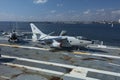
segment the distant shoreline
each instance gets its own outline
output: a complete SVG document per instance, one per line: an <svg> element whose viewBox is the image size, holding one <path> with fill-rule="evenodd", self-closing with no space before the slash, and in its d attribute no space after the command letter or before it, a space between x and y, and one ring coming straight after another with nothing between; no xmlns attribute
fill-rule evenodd
<svg viewBox="0 0 120 80"><path fill-rule="evenodd" d="M10 22L15 23L13 22L19 23L17 22L22 22L35 23L46 23L51 24L49 23L54 23L67 24L120 24L120 23L116 21L111 21L113 22L109 21L0 21L1 22Z"/></svg>

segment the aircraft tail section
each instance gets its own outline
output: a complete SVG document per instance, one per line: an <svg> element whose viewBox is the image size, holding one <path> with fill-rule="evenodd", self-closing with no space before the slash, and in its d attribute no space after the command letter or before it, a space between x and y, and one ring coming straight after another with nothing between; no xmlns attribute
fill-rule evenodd
<svg viewBox="0 0 120 80"><path fill-rule="evenodd" d="M40 36L44 36L43 37L48 35L45 34L41 31L32 23L30 23L30 25L32 30L33 36L32 34L32 39L34 42L38 40L39 38L40 40Z"/></svg>
<svg viewBox="0 0 120 80"><path fill-rule="evenodd" d="M45 34L41 31L32 23L30 23L31 28L34 35L35 34L45 35L47 34Z"/></svg>

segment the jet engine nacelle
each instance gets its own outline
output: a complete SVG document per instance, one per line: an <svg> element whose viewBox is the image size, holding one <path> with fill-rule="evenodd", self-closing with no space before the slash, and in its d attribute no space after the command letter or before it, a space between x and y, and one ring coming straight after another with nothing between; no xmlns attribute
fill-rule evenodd
<svg viewBox="0 0 120 80"><path fill-rule="evenodd" d="M61 48L61 43L57 42L58 41L53 40L53 43L51 45L52 48Z"/></svg>
<svg viewBox="0 0 120 80"><path fill-rule="evenodd" d="M12 33L9 37L8 41L11 42L18 42L19 40L17 35L15 34L17 33Z"/></svg>

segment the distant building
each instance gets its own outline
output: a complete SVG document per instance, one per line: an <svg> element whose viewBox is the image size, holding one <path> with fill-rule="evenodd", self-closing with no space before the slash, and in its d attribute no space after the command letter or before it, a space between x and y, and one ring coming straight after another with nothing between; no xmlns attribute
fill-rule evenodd
<svg viewBox="0 0 120 80"><path fill-rule="evenodd" d="M120 19L119 18L118 23L120 23Z"/></svg>

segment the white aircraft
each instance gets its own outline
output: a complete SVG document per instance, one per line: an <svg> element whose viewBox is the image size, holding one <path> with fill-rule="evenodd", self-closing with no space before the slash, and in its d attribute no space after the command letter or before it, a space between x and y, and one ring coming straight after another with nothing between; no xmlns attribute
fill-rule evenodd
<svg viewBox="0 0 120 80"><path fill-rule="evenodd" d="M57 36L50 36L50 34L46 34L41 31L32 23L30 23L30 25L32 30L33 36L32 34L32 39L35 43L35 41L40 41L46 43L44 44L48 44L51 46L49 47L56 48L71 47L75 46L80 47L85 47L93 42L89 40L80 36L76 37L70 36L61 36L63 35Z"/></svg>
<svg viewBox="0 0 120 80"><path fill-rule="evenodd" d="M21 34L18 34L18 31L17 33L14 29L12 32L3 32L2 35L5 39L6 37L8 41L11 42L18 42L20 39L21 38L25 35Z"/></svg>

